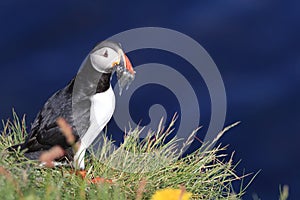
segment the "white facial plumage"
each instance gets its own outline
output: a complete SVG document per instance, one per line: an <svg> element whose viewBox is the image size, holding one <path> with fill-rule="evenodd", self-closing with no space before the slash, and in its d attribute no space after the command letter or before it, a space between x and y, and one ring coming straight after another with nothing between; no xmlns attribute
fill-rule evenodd
<svg viewBox="0 0 300 200"><path fill-rule="evenodd" d="M100 48L102 49L97 50L90 55L92 66L98 71L102 73L106 73L111 72L111 68L112 68L114 63L119 63L120 61L120 54L111 48L107 47Z"/></svg>

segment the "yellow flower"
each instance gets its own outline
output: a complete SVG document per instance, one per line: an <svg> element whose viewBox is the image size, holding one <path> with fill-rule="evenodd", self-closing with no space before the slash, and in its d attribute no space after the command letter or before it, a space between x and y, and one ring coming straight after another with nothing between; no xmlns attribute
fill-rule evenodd
<svg viewBox="0 0 300 200"><path fill-rule="evenodd" d="M179 189L174 189L166 188L168 189L164 189L156 191L154 195L152 196L151 200L189 200L193 193L185 192L185 190Z"/></svg>

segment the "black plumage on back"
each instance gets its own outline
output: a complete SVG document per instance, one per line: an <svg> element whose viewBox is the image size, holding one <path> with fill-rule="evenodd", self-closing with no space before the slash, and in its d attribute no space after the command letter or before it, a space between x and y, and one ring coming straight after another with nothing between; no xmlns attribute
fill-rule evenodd
<svg viewBox="0 0 300 200"><path fill-rule="evenodd" d="M32 124L31 130L25 142L21 144L16 145L9 148L11 150L20 148L22 150L26 149L24 155L30 159L38 159L40 155L43 151L48 150L52 147L56 145L60 146L66 150L66 157L70 160L72 160L74 155L70 145L67 142L56 122L57 118L62 117L72 126L73 132L76 138L76 141L78 141L80 137L78 133L76 128L75 121L83 124L82 129L88 130L87 129L89 126L89 116L90 110L86 109L81 112L80 115L76 115L76 119L74 119L73 110L74 103L72 98L74 85L75 83L75 78L70 81L70 82L66 87L58 91L49 98L37 115L35 119ZM90 92L79 92L81 97L76 98L76 103L80 104L84 104L84 108L90 108L90 102L89 97L94 94L106 91L110 86L110 80L111 74L101 74L100 76L98 72L98 83L95 87L90 89ZM89 91L88 89L85 91Z"/></svg>
<svg viewBox="0 0 300 200"><path fill-rule="evenodd" d="M61 117L65 118L68 123L72 126L77 140L80 139L74 126L74 120L72 114L72 93L74 82L73 78L72 81L64 88L58 91L49 98L37 115L35 119L32 124L30 132L24 143L13 146L9 148L9 150L18 149L25 150L25 156L31 159L38 159L40 155L43 151L47 150L56 145L59 145L66 150L71 147L67 143L65 138L59 129L56 123L57 118ZM71 157L73 155L67 155L67 157Z"/></svg>

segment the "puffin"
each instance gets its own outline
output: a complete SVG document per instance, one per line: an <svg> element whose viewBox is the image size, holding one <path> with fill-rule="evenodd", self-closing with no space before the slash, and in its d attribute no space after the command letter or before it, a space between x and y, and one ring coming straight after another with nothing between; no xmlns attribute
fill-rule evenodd
<svg viewBox="0 0 300 200"><path fill-rule="evenodd" d="M81 170L85 170L85 163L84 158L87 150L105 127L110 120L115 110L115 95L111 83L112 75L116 72L120 94L125 86L127 90L131 82L134 80L135 72L129 59L122 49L121 44L111 41L103 41L95 46L85 59L82 64L76 76L63 88L54 93L46 102L42 108L38 113L31 126L30 132L24 142L10 147L8 151L22 150L27 158L34 160L38 160L42 153L57 145L64 149L65 155L58 161L66 160L71 161L73 166ZM74 152L71 145L67 141L60 128L57 123L57 118L64 118L71 127L76 141L80 145L76 153Z"/></svg>

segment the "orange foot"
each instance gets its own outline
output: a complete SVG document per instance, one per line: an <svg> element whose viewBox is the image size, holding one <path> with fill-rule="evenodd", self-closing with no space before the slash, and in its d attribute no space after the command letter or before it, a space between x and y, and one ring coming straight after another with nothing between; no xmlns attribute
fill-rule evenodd
<svg viewBox="0 0 300 200"><path fill-rule="evenodd" d="M85 179L87 172L86 170L78 170L74 173L79 176L83 179Z"/></svg>
<svg viewBox="0 0 300 200"><path fill-rule="evenodd" d="M107 179L102 177L97 177L99 176L95 177L86 181L88 181L88 183L93 184L97 184L106 183L113 184L113 181L111 179ZM87 171L85 170L78 170L74 173L79 176L83 179L87 178L86 177ZM73 173L72 170L71 173Z"/></svg>
<svg viewBox="0 0 300 200"><path fill-rule="evenodd" d="M77 171L70 170L70 174L76 173L74 174L78 176L79 176L83 179L85 179L87 172L86 170L75 170Z"/></svg>
<svg viewBox="0 0 300 200"><path fill-rule="evenodd" d="M106 183L113 184L113 181L111 179L107 179L102 177L97 177L99 176L95 177L90 180L88 180L88 183L93 184L99 184Z"/></svg>

